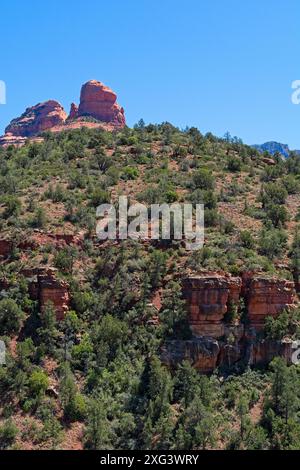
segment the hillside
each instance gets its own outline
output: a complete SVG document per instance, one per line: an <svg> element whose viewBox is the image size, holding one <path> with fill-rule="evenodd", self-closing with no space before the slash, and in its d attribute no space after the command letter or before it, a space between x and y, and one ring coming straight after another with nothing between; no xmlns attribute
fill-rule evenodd
<svg viewBox="0 0 300 470"><path fill-rule="evenodd" d="M291 449L300 447L299 402L299 370L292 362L293 343L299 332L299 307L300 240L298 231L300 192L300 157L294 154L285 160L260 153L236 139L219 139L209 133L204 136L194 127L182 132L168 123L146 126L142 120L133 128L116 126L115 131L89 127L40 133L38 142L28 140L20 147L9 145L0 148L1 275L0 332L7 349L6 367L0 368L1 413L0 444L2 448L35 449L57 448L68 449ZM187 251L183 242L174 240L137 241L129 240L99 241L96 236L96 208L100 203L117 202L119 195L127 195L131 202L156 203L189 202L205 204L205 246L199 251Z"/></svg>

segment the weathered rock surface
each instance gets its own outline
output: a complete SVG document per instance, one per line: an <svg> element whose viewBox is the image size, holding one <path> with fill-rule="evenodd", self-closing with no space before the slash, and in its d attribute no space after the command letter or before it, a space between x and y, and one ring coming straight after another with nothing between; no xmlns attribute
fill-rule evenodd
<svg viewBox="0 0 300 470"><path fill-rule="evenodd" d="M207 337L196 337L190 340L176 340L167 342L162 349L161 360L170 367L175 367L176 365L184 360L189 360L194 367L204 373L208 373L213 371L217 367L217 363L220 352L220 346L217 340Z"/></svg>
<svg viewBox="0 0 300 470"><path fill-rule="evenodd" d="M61 104L54 100L50 100L43 103L40 103L32 107L27 108L25 112L19 117L13 120L5 130L5 135L9 134L14 136L27 137L34 136L53 127L64 123L67 117L66 113Z"/></svg>
<svg viewBox="0 0 300 470"><path fill-rule="evenodd" d="M292 340L275 341L265 338L262 332L266 317L270 315L276 318L283 310L294 308L298 301L296 295L294 283L291 281L274 277L268 277L262 274L247 273L241 277L232 277L222 273L204 273L199 276L190 277L183 280L183 294L187 302L188 318L193 338L187 341L169 341L164 347L162 353L162 360L172 366L184 359L189 359L194 366L201 372L211 372L217 367L231 367L240 363L256 366L268 364L275 356L281 355L290 363L293 352ZM246 307L247 321L245 325L237 320L230 324L226 320L226 314L232 306L238 308L242 299Z"/></svg>
<svg viewBox="0 0 300 470"><path fill-rule="evenodd" d="M70 302L69 287L68 283L57 278L56 275L55 270L51 269L46 269L40 269L34 270L31 272L22 272L26 277L31 278L30 289L30 294L33 299L38 300L40 309L43 312L48 303L52 304L55 310L57 320L63 320L66 313L69 309Z"/></svg>
<svg viewBox="0 0 300 470"><path fill-rule="evenodd" d="M250 273L243 276L243 293L247 306L248 316L250 323L258 329L262 329L264 325L266 316L270 315L274 317L278 316L283 310L293 308L296 301L296 296L295 285L293 281L271 277L273 278L264 277Z"/></svg>
<svg viewBox="0 0 300 470"><path fill-rule="evenodd" d="M28 138L32 139L44 131L59 132L85 127L92 128L102 128L108 131L112 131L125 126L125 120L124 109L117 104L117 96L111 89L100 82L95 80L91 80L82 86L79 107L74 103L71 104L70 112L68 116L60 103L54 100L50 100L36 105L32 107L27 108L21 116L12 120L5 130L5 135L0 137L0 145L6 147L10 145L20 146L24 144ZM94 122L86 119L87 117L94 118Z"/></svg>
<svg viewBox="0 0 300 470"><path fill-rule="evenodd" d="M0 146L7 147L10 145L13 145L17 147L24 145L26 141L26 137L16 136L9 132L8 133L2 136L0 136Z"/></svg>
<svg viewBox="0 0 300 470"><path fill-rule="evenodd" d="M71 106L69 114L67 119L69 120L73 120L77 118L78 116L78 107L75 103L71 103Z"/></svg>
<svg viewBox="0 0 300 470"><path fill-rule="evenodd" d="M90 116L100 121L107 122L112 122L121 126L125 125L124 109L119 106L116 102L117 96L111 89L100 82L95 80L91 80L82 86L80 98L80 104L78 110L78 116Z"/></svg>
<svg viewBox="0 0 300 470"><path fill-rule="evenodd" d="M217 338L223 336L224 332L224 317L228 310L230 303L238 304L242 283L241 278L228 277L215 273L208 273L200 276L187 278L183 280L183 294L187 301L187 305L189 316L189 321L192 331L196 335L205 335Z"/></svg>

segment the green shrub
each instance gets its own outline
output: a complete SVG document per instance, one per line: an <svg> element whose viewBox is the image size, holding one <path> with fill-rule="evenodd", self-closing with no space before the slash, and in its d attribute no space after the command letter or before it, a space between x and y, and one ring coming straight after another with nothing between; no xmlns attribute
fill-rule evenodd
<svg viewBox="0 0 300 470"><path fill-rule="evenodd" d="M240 159L237 157L231 157L228 159L227 168L230 172L240 172L242 167L242 163Z"/></svg>
<svg viewBox="0 0 300 470"><path fill-rule="evenodd" d="M19 432L17 427L13 422L11 419L8 419L4 424L0 426L0 446L1 450L5 449L9 447L13 444L18 433Z"/></svg>
<svg viewBox="0 0 300 470"><path fill-rule="evenodd" d="M45 228L46 225L48 220L47 215L45 209L41 207L37 207L35 211L34 216L32 220L32 226L38 228Z"/></svg>
<svg viewBox="0 0 300 470"><path fill-rule="evenodd" d="M25 316L21 309L13 299L2 299L0 302L0 328L1 334L7 334L9 335L17 332L20 328L23 320L24 320Z"/></svg>
<svg viewBox="0 0 300 470"><path fill-rule="evenodd" d="M286 233L282 230L276 229L271 230L263 230L260 235L259 244L259 250L260 254L267 256L271 260L278 256L282 254L286 246L287 241L287 237Z"/></svg>
<svg viewBox="0 0 300 470"><path fill-rule="evenodd" d="M49 385L49 381L48 377L44 371L40 369L35 369L31 374L29 378L28 384L30 393L31 393L35 396L39 396L45 393Z"/></svg>
<svg viewBox="0 0 300 470"><path fill-rule="evenodd" d="M17 216L20 214L21 210L21 201L15 196L13 196L9 195L2 199L5 207L4 213L3 214L4 218L7 218L13 216Z"/></svg>
<svg viewBox="0 0 300 470"><path fill-rule="evenodd" d="M217 225L218 225L219 219L219 215L217 210L215 209L208 209L204 211L204 223L206 227L213 227Z"/></svg>
<svg viewBox="0 0 300 470"><path fill-rule="evenodd" d="M215 181L214 177L211 172L207 169L200 169L196 171L195 172L192 177L192 186L196 189L213 190L215 185Z"/></svg>

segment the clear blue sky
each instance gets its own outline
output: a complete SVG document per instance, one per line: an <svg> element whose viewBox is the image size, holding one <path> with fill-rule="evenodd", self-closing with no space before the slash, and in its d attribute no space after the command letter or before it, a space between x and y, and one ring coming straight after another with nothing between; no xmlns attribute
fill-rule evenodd
<svg viewBox="0 0 300 470"><path fill-rule="evenodd" d="M21 114L26 107L51 98L59 100L68 110L71 101L78 102L81 84L92 78L101 80L117 92L119 103L125 108L128 124L132 125L142 117L147 122L161 122L167 120L180 127L197 126L204 132L209 131L222 136L228 130L248 143L261 143L268 140L276 140L289 144L291 148L300 148L300 107L291 103L291 82L300 78L300 0L184 0L134 0L92 1L74 0L28 1L2 0L0 7L0 80L5 80L7 87L7 105L0 105L0 134L12 118Z"/></svg>

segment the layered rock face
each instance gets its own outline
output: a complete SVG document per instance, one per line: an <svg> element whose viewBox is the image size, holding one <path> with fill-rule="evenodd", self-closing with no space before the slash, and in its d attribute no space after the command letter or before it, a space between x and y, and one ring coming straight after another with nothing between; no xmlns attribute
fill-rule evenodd
<svg viewBox="0 0 300 470"><path fill-rule="evenodd" d="M223 319L229 308L229 303L238 304L242 283L240 278L227 277L214 273L201 276L188 278L183 280L183 294L187 301L189 314L189 321L192 331L196 335L204 335L216 338L223 336L224 332L224 324Z"/></svg>
<svg viewBox="0 0 300 470"><path fill-rule="evenodd" d="M77 118L78 116L78 107L75 103L71 103L71 106L69 115L67 119L70 121L71 120L73 120Z"/></svg>
<svg viewBox="0 0 300 470"><path fill-rule="evenodd" d="M111 89L100 82L95 80L91 80L82 86L80 98L80 104L78 110L78 116L90 116L100 121L107 122L114 122L124 127L125 123L124 109L119 106L116 102L117 96Z"/></svg>
<svg viewBox="0 0 300 470"><path fill-rule="evenodd" d="M26 141L26 137L16 136L9 132L2 136L0 136L0 146L7 147L11 145L13 145L17 147L24 145Z"/></svg>
<svg viewBox="0 0 300 470"><path fill-rule="evenodd" d="M211 372L218 366L232 367L242 361L249 365L259 365L266 364L278 355L285 357L287 361L291 361L292 349L292 341L272 341L267 339L260 333L264 326L266 317L270 315L276 318L283 310L294 308L298 302L293 281L272 277L267 277L261 274L248 273L241 277L232 277L222 273L204 273L200 276L190 277L183 280L183 294L187 302L188 319L193 337L188 341L171 341L165 344L162 353L162 360L171 366L185 359L189 359L196 368L202 372ZM245 302L247 314L247 324L242 323L237 318L230 324L226 319L226 314L233 308L238 311L241 299Z"/></svg>
<svg viewBox="0 0 300 470"><path fill-rule="evenodd" d="M264 278L250 274L249 275L245 274L243 277L243 294L247 304L248 316L251 325L258 329L263 329L266 315L270 315L274 317L278 316L284 309L289 309L295 304L296 294L294 282L283 279L274 278Z"/></svg>
<svg viewBox="0 0 300 470"><path fill-rule="evenodd" d="M30 286L30 294L33 299L38 300L40 309L43 313L48 303L52 304L55 310L57 320L59 321L64 319L66 313L69 309L70 302L69 287L68 283L57 278L53 269L38 269L35 271L22 273L31 279Z"/></svg>
<svg viewBox="0 0 300 470"><path fill-rule="evenodd" d="M58 101L50 100L43 103L40 103L32 107L26 109L26 111L20 117L13 120L5 130L5 134L22 137L29 137L40 133L53 127L64 123L67 117L66 113Z"/></svg>

